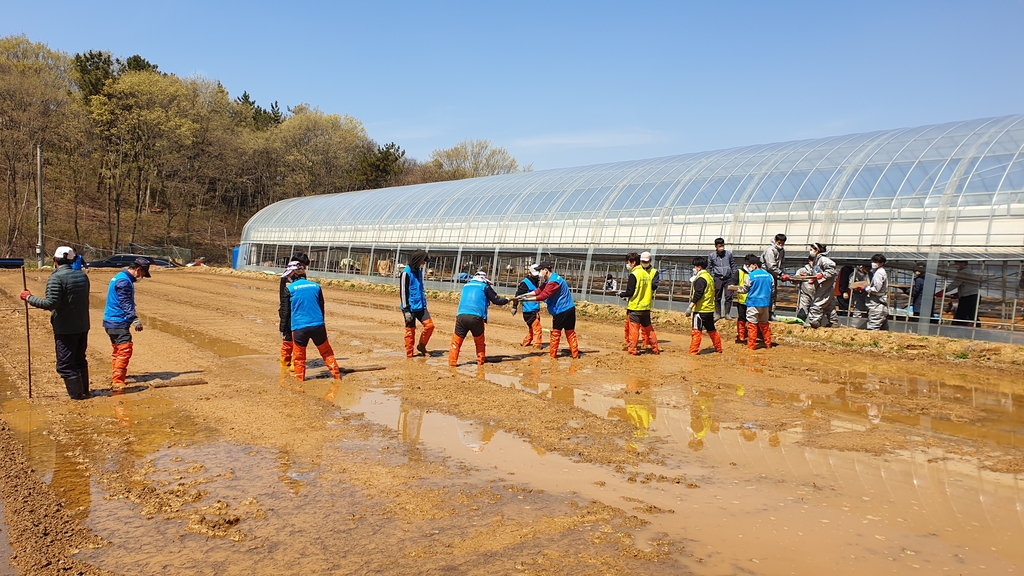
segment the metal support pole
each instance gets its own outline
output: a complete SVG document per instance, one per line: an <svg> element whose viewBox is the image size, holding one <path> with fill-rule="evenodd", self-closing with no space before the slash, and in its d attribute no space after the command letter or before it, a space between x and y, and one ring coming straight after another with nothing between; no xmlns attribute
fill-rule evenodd
<svg viewBox="0 0 1024 576"><path fill-rule="evenodd" d="M27 355L27 369L28 373L27 377L28 383L28 396L30 400L33 397L32 388L31 348L29 315L29 305L26 299L25 301L25 315L26 333ZM25 266L22 264L23 286L23 290L27 290L27 282Z"/></svg>
<svg viewBox="0 0 1024 576"><path fill-rule="evenodd" d="M983 260L981 269L980 278L978 283L979 289L976 302L974 315L971 326L972 327L971 338L972 340L976 339L976 331L978 327L978 318L980 314L980 309L982 301L984 279L985 277L985 266L986 264Z"/></svg>
<svg viewBox="0 0 1024 576"><path fill-rule="evenodd" d="M918 334L927 337L931 320L931 312L933 308L938 268L939 254L939 250L934 246L929 254L926 266L922 296L922 302L920 318L918 320ZM942 308L940 303L939 316L939 326L936 335L941 328Z"/></svg>
<svg viewBox="0 0 1024 576"><path fill-rule="evenodd" d="M38 268L42 268L44 263L43 254L43 222L42 199L42 168L41 145L37 145L37 219L38 239L36 249Z"/></svg>
<svg viewBox="0 0 1024 576"><path fill-rule="evenodd" d="M493 258L492 262L491 275L494 279L495 284L500 281L500 275L498 271L499 257L500 245L496 245L494 252Z"/></svg>
<svg viewBox="0 0 1024 576"><path fill-rule="evenodd" d="M583 273L583 279L581 293L581 300L586 300L587 296L590 291L590 270L592 261L593 251L594 251L593 246L590 246L588 250L585 262L585 267Z"/></svg>

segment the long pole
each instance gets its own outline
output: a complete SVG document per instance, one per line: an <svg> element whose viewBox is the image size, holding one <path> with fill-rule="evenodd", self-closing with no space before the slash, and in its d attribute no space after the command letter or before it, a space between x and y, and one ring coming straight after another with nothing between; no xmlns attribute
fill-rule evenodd
<svg viewBox="0 0 1024 576"><path fill-rule="evenodd" d="M38 237L36 249L38 265L38 268L42 268L44 263L43 256L43 220L42 197L42 168L41 145L37 145L37 221Z"/></svg>
<svg viewBox="0 0 1024 576"><path fill-rule="evenodd" d="M27 345L28 393L29 399L33 398L32 389L31 349L29 315L29 306L26 299L25 304L26 341ZM23 290L27 290L27 282L25 266L22 266L23 284Z"/></svg>

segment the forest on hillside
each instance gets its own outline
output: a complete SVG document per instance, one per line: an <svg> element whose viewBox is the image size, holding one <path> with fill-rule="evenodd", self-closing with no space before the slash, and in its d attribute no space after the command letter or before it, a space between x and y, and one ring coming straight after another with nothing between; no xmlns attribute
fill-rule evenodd
<svg viewBox="0 0 1024 576"><path fill-rule="evenodd" d="M505 150L486 140L466 140L446 149L434 150L424 162L410 158L396 142L381 144L372 139L359 119L344 114L328 113L309 103L260 105L245 92L233 97L218 80L168 73L138 54L123 59L98 49L71 55L21 36L0 37L0 150L5 198L0 219L0 256L30 256L36 243L36 149L42 148L45 248L64 242L97 256L125 250L134 245L173 245L192 249L195 255L223 263L247 219L259 209L285 198L529 171Z"/></svg>

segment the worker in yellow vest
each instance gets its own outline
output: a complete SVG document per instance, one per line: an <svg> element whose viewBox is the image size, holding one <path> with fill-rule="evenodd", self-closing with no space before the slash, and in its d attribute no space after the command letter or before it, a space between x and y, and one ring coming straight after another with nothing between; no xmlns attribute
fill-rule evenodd
<svg viewBox="0 0 1024 576"><path fill-rule="evenodd" d="M631 269L626 288L617 295L627 300L627 321L629 325L627 344L627 352L632 355L637 356L637 346L641 331L654 354L660 354L657 338L651 322L651 312L654 290L654 283L658 271L649 265L650 258L648 257L648 266L644 266L640 256L634 252L627 255L627 262Z"/></svg>
<svg viewBox="0 0 1024 576"><path fill-rule="evenodd" d="M746 345L747 341L746 302L747 294L745 292L734 295L734 301L738 310L736 343ZM730 281L732 286L744 286L747 278L749 274L744 265L736 269L732 276Z"/></svg>
<svg viewBox="0 0 1024 576"><path fill-rule="evenodd" d="M715 292L714 281L707 269L708 262L706 257L696 257L692 261L694 275L692 280L691 303L688 313L692 313L692 322L690 354L695 356L699 353L702 336L701 331L706 330L711 338L716 352L722 353L723 349L720 336L714 324L715 302Z"/></svg>

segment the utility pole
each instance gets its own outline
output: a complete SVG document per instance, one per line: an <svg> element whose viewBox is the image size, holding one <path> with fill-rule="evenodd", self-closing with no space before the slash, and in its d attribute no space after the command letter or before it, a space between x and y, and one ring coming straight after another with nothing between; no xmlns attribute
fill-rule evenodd
<svg viewBox="0 0 1024 576"><path fill-rule="evenodd" d="M44 263L43 252L43 222L42 199L42 166L41 145L37 145L37 217L38 239L36 249L38 267L42 268Z"/></svg>

